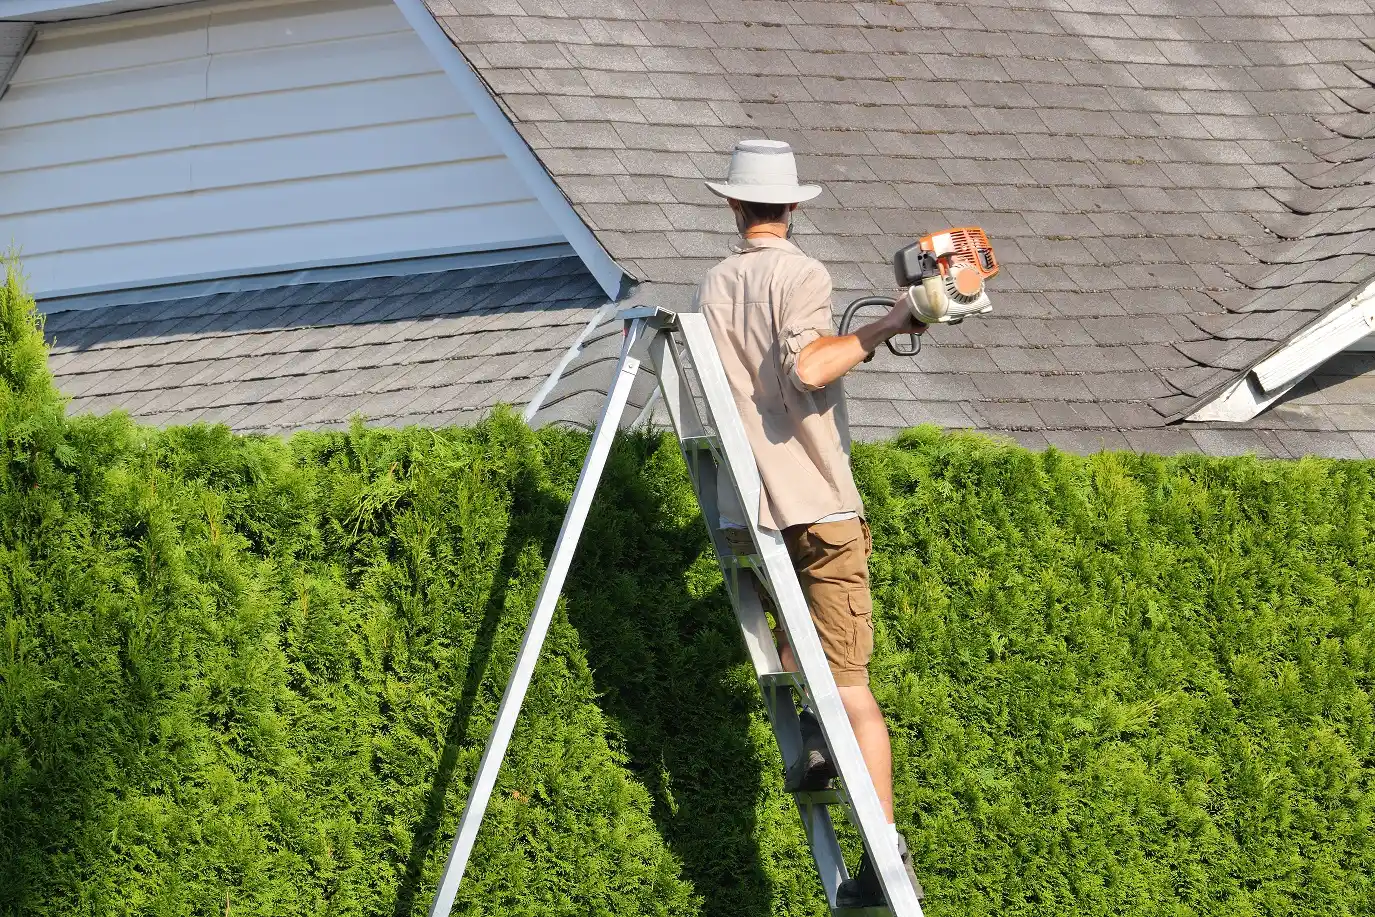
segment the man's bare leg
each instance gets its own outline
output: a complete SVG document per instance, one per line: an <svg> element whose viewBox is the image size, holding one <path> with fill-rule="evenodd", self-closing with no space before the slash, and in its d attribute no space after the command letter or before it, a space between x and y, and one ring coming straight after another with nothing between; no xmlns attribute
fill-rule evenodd
<svg viewBox="0 0 1375 917"><path fill-rule="evenodd" d="M895 822L892 783L892 761L890 737L883 715L868 685L842 686L838 689L887 820L891 825Z"/></svg>
<svg viewBox="0 0 1375 917"><path fill-rule="evenodd" d="M891 741L883 715L868 685L838 687L839 693L888 822L892 825L895 821L893 805ZM799 667L785 634L779 633L780 660L785 671L798 671Z"/></svg>

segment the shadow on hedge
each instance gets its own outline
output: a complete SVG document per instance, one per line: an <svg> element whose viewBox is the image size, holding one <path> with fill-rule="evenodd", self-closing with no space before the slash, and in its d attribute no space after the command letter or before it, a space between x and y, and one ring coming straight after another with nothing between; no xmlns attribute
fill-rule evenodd
<svg viewBox="0 0 1375 917"><path fill-rule="evenodd" d="M703 901L702 914L726 917L766 917L773 912L773 888L762 862L755 812L762 794L761 773L773 764L762 761L750 735L751 719L759 705L758 694L695 501L684 502L686 481L675 441L652 436L628 436L616 441L565 591L570 622L577 628L592 668L603 711L616 722L633 770L654 795L653 819Z"/></svg>
<svg viewBox="0 0 1375 917"><path fill-rule="evenodd" d="M469 742L474 706L490 665L493 645L505 612L508 592L517 576L518 560L530 542L538 541L542 557L552 552L553 540L547 522L552 503L526 469L516 480L514 490L513 524L509 527L501 548L496 573L475 639L459 699L447 728L435 775L425 798L424 813L413 833L413 840L393 907L393 917L409 917L414 911L417 893L430 891L423 880L423 869L437 843L448 844L450 839L437 837L440 824L445 814L446 799L462 749Z"/></svg>
<svg viewBox="0 0 1375 917"><path fill-rule="evenodd" d="M703 901L703 915L766 917L772 912L770 883L761 862L753 814L760 794L760 761L749 736L753 680L732 679L747 665L721 586L693 599L689 570L709 546L699 516L677 517L646 484L641 466L666 444L654 436L617 441L564 590L566 613L581 638L604 711L617 726L613 741L621 747L633 772L654 794L652 818ZM543 558L550 558L567 506L566 498L525 473L515 484L512 518L464 680L396 897L392 917L410 917L428 889L421 875L424 865L452 840L437 834L462 748L471 741L486 743L486 736L470 736L474 706L492 664L492 649L521 554L534 542Z"/></svg>

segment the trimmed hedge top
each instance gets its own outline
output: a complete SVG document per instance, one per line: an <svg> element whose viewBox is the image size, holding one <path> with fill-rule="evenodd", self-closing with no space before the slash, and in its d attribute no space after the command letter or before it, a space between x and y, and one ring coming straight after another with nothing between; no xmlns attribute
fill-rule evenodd
<svg viewBox="0 0 1375 917"><path fill-rule="evenodd" d="M587 445L579 433L529 430L505 412L472 429L304 433L287 440L236 436L221 427L144 430L122 416L68 418L48 376L32 306L11 270L0 304L0 912L11 914L424 914ZM1370 696L1375 668L1375 463L1033 453L983 439L918 428L889 444L856 447L855 466L875 533L876 692L893 725L899 819L912 840L931 915L1361 915L1375 913L1375 733ZM459 901L461 914L822 915L825 909L677 448L671 439L633 435L618 441Z"/></svg>

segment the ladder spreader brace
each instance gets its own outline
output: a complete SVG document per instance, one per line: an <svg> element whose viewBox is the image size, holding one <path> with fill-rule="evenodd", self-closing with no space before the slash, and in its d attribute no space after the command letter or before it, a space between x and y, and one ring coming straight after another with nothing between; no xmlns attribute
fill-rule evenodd
<svg viewBox="0 0 1375 917"><path fill-rule="evenodd" d="M837 790L793 793L833 915L921 917L919 895L909 878L843 706L781 533L758 526L761 480L719 356L703 316L642 307L619 313L626 331L620 359L512 672L430 911L430 917L448 917L497 778L611 446L641 364L648 359L657 377L663 402L678 439L763 696L784 764L800 758L803 744L794 694L811 703L839 774ZM835 908L836 889L849 876L829 812L832 805L840 805L857 829L878 870L890 907L862 910ZM723 469L747 518L755 547L752 555L738 556L726 542L718 522L717 487ZM801 671L784 672L758 590L769 590ZM687 371L694 371L699 391L694 392Z"/></svg>

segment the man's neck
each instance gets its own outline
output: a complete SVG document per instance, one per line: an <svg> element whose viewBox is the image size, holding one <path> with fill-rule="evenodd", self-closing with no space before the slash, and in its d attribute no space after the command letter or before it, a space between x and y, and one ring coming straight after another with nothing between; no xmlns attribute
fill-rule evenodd
<svg viewBox="0 0 1375 917"><path fill-rule="evenodd" d="M787 239L788 225L782 222L771 222L752 225L746 231L743 237L747 240L759 238L770 238Z"/></svg>

